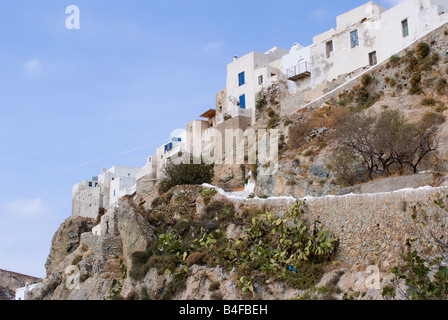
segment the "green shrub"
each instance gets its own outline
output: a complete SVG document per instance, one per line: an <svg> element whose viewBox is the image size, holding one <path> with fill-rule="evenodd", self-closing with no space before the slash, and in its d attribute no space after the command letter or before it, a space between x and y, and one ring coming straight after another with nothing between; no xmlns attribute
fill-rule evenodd
<svg viewBox="0 0 448 320"><path fill-rule="evenodd" d="M424 98L423 100L422 98L421 104L425 106L434 106L436 105L436 101L432 98Z"/></svg>
<svg viewBox="0 0 448 320"><path fill-rule="evenodd" d="M83 257L82 255L79 255L75 256L75 257L72 262L72 265L76 265L80 262L82 261Z"/></svg>
<svg viewBox="0 0 448 320"><path fill-rule="evenodd" d="M420 70L414 72L413 73L410 79L410 83L412 87L414 87L418 86L421 80L422 75Z"/></svg>
<svg viewBox="0 0 448 320"><path fill-rule="evenodd" d="M286 127L291 125L293 122L291 119L287 119L286 121L285 119L284 126L286 126Z"/></svg>
<svg viewBox="0 0 448 320"><path fill-rule="evenodd" d="M405 261L392 269L393 277L389 285L384 288L382 292L383 297L388 300L394 299L423 300L448 300L448 269L444 261L446 257L446 251L448 244L446 239L447 231L446 227L447 211L446 197L442 198L439 193L438 199L434 202L438 208L438 212L431 216L425 212L414 212L412 219L419 225L421 237L419 238L410 240L410 243L419 242L424 247L430 247L438 249L439 253L434 255L428 255L425 251L421 252L414 250L404 253ZM435 232L427 224L429 218L434 219L438 224L439 231ZM406 290L402 290L399 285L406 284Z"/></svg>
<svg viewBox="0 0 448 320"><path fill-rule="evenodd" d="M190 163L185 163L175 164L169 160L164 170L165 178L161 182L159 188L159 193L164 193L168 191L172 188L179 185L199 185L205 183L209 183L213 180L214 174L214 164L206 164L201 160L199 164L195 164L192 157L189 158L191 159Z"/></svg>
<svg viewBox="0 0 448 320"><path fill-rule="evenodd" d="M431 58L434 64L436 64L440 61L441 57L440 57L439 53L435 52L433 54L432 52Z"/></svg>
<svg viewBox="0 0 448 320"><path fill-rule="evenodd" d="M445 116L440 113L434 112L426 112L422 117L422 122L428 124L428 126L433 125L438 125L443 124L446 120Z"/></svg>
<svg viewBox="0 0 448 320"><path fill-rule="evenodd" d="M206 205L209 204L210 201L217 193L216 189L212 188L205 188L201 189L200 193L202 196Z"/></svg>
<svg viewBox="0 0 448 320"><path fill-rule="evenodd" d="M272 118L276 116L276 114L274 110L270 108L267 113L270 118Z"/></svg>
<svg viewBox="0 0 448 320"><path fill-rule="evenodd" d="M268 129L272 129L273 128L278 124L279 120L278 116L275 116L269 120L267 126Z"/></svg>
<svg viewBox="0 0 448 320"><path fill-rule="evenodd" d="M401 59L402 58L396 55L394 55L389 58L389 63L394 67L395 67L400 63Z"/></svg>
<svg viewBox="0 0 448 320"><path fill-rule="evenodd" d="M410 93L408 94L415 95L419 95L423 93L421 92L423 92L421 87L419 86L414 86L410 88L408 92Z"/></svg>
<svg viewBox="0 0 448 320"><path fill-rule="evenodd" d="M260 110L265 106L266 102L266 101L265 97L261 97L263 98L258 99L256 103L256 108L258 111L262 111Z"/></svg>
<svg viewBox="0 0 448 320"><path fill-rule="evenodd" d="M363 74L361 80L361 84L365 87L366 87L372 83L373 81L373 79L371 75L367 73L365 74Z"/></svg>
<svg viewBox="0 0 448 320"><path fill-rule="evenodd" d="M314 155L315 154L313 150L310 149L308 150L303 154L305 157L309 157Z"/></svg>
<svg viewBox="0 0 448 320"><path fill-rule="evenodd" d="M430 51L430 47L427 43L423 42L421 42L417 44L415 51L415 56L419 59L421 60L425 58L429 55Z"/></svg>

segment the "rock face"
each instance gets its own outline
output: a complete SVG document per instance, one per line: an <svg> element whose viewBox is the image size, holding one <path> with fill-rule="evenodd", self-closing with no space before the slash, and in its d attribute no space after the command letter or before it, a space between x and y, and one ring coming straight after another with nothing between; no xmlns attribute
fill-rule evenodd
<svg viewBox="0 0 448 320"><path fill-rule="evenodd" d="M30 276L8 271L0 269L0 300L10 300L14 299L15 295L15 290L18 288L24 287L27 283L31 285L42 281L42 279L35 277Z"/></svg>
<svg viewBox="0 0 448 320"><path fill-rule="evenodd" d="M117 209L103 216L103 222L108 221L108 230L97 236L86 230L91 229L91 221L78 218L71 218L64 222L56 233L48 262L48 275L30 295L31 299L65 300L99 300L117 297L129 299L246 299L251 297L244 295L238 285L238 277L234 270L230 271L219 267L210 267L200 250L186 256L183 265L188 266L187 273L172 274L156 263L147 267L139 281L130 277L134 252L144 252L156 242L157 228L148 222L155 219L149 215L154 214L171 225L193 223L191 219L202 219L196 215L197 207L204 205L199 186L185 186L173 188L169 204L157 207L151 213L143 210L130 199L123 199ZM310 224L317 219L333 234L339 238L339 247L333 259L338 267L329 264L317 287L332 288L337 292L331 298L340 299L343 293L363 292L363 299L381 299L381 290L390 283L390 271L399 261L404 241L415 236L415 227L410 216L415 208L420 208L432 213L436 208L431 201L438 194L446 196L448 188L426 188L422 190L408 190L386 194L338 196L307 199L302 215L305 223ZM253 199L243 199L218 192L210 199L210 203L232 203L236 213L241 214L248 209L283 213L294 203L295 198ZM285 299L307 296L308 292L295 289L279 282L265 283L256 282L253 287L256 297L262 299ZM230 222L223 231L228 239L244 238L245 230L243 226ZM370 286L371 266L377 266L378 280L375 286ZM328 298L318 294L315 298ZM182 214L184 208L188 214Z"/></svg>
<svg viewBox="0 0 448 320"><path fill-rule="evenodd" d="M126 265L131 266L131 260L130 258L133 252L140 251L145 251L148 246L156 241L156 237L154 233L153 228L141 214L137 208L132 206L132 202L128 201L122 201L119 205L117 218L118 222L118 231L123 243L123 254L126 260Z"/></svg>
<svg viewBox="0 0 448 320"><path fill-rule="evenodd" d="M93 226L93 220L91 219L80 217L70 217L63 223L53 237L51 249L45 265L47 271L47 275L51 274L61 261L69 254L75 251L78 247L80 243L81 233L90 232Z"/></svg>

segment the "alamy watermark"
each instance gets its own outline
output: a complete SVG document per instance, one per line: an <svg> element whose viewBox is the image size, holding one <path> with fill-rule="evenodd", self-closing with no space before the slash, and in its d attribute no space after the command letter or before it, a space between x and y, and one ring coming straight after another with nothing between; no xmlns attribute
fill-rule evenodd
<svg viewBox="0 0 448 320"><path fill-rule="evenodd" d="M65 272L67 276L65 284L66 285L66 289L70 290L79 289L80 287L80 271L78 267L74 265L71 265L66 268Z"/></svg>
<svg viewBox="0 0 448 320"><path fill-rule="evenodd" d="M178 144L175 137L171 137L176 145L172 145L166 156L175 164L183 163L188 164L192 162L196 164L204 163L208 164L245 165L243 164L257 165L259 169L257 174L266 175L274 175L278 169L279 147L279 130L253 129L227 129L223 132L215 128L210 128L200 133L192 134L185 140Z"/></svg>
<svg viewBox="0 0 448 320"><path fill-rule="evenodd" d="M74 5L69 5L66 9L66 14L70 14L69 15L66 20L66 27L69 31L74 29L79 30L80 28L80 10L78 6Z"/></svg>

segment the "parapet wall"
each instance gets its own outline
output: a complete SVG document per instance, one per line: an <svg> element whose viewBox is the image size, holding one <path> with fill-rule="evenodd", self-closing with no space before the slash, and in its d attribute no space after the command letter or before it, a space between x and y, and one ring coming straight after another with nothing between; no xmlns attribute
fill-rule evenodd
<svg viewBox="0 0 448 320"><path fill-rule="evenodd" d="M315 198L310 197L305 199L305 209L302 217L310 226L317 220L322 223L321 227L326 228L339 238L340 244L335 258L345 266L361 265L359 266L377 265L383 269L388 270L399 262L409 240L422 238L420 232L423 227L412 219L412 215L424 211L431 217L442 211L434 202L439 194L443 197L448 196L448 187L442 187L436 188L425 187L417 189L407 189L385 193L336 196L330 196ZM294 202L294 198L248 199L243 199L226 194L227 198L236 205L237 210L241 210L245 207L259 207L264 210L270 210L278 212L285 212ZM435 231L440 229L440 225L429 219L428 227ZM412 248L421 250L425 248L424 243L419 241L412 244Z"/></svg>

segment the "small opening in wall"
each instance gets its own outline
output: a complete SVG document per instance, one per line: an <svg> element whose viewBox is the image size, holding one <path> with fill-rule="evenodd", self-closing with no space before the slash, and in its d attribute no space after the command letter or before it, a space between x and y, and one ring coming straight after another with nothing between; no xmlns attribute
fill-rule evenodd
<svg viewBox="0 0 448 320"><path fill-rule="evenodd" d="M329 41L327 42L326 43L326 57L329 58L330 58L333 52L333 41Z"/></svg>

